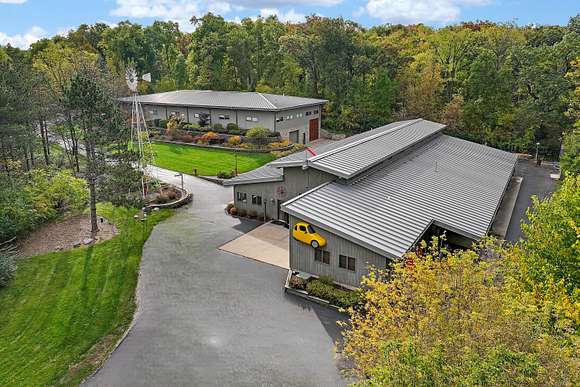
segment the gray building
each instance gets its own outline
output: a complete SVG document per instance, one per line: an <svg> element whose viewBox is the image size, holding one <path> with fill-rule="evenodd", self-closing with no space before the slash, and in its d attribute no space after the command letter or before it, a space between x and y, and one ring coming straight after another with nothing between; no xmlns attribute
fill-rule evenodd
<svg viewBox="0 0 580 387"><path fill-rule="evenodd" d="M444 125L420 119L393 123L340 141L315 148L316 156L303 152L294 154L232 179L225 184L234 186L235 204L237 208L256 211L259 215L288 222L291 231L296 222L303 221L312 225L328 242L323 249L315 249L290 237L290 269L317 275L331 274L338 283L349 286L357 286L362 275L367 274L369 265L384 269L391 260L399 258L419 241L444 230L454 246L465 246L489 233L514 172L517 157L506 152L442 134Z"/></svg>
<svg viewBox="0 0 580 387"><path fill-rule="evenodd" d="M202 115L207 117L209 124L221 123L224 127L232 122L242 129L249 129L255 127L263 127L280 133L282 138L291 140L296 143L305 143L319 138L322 108L327 100L253 92L196 90L182 90L176 91L138 96L147 120L162 119L168 119L173 115L179 116L185 121L191 123L197 123ZM132 97L121 98L121 102L132 103Z"/></svg>

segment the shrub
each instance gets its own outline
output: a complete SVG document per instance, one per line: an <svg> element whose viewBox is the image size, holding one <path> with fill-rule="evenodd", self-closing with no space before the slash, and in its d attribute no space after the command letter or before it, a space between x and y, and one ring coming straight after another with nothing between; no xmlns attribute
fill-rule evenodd
<svg viewBox="0 0 580 387"><path fill-rule="evenodd" d="M228 134L235 135L243 135L245 132L245 130L241 129L233 129L235 130L230 130L229 129Z"/></svg>
<svg viewBox="0 0 580 387"><path fill-rule="evenodd" d="M292 275L289 280L289 286L295 289L306 290L307 281L305 279Z"/></svg>
<svg viewBox="0 0 580 387"><path fill-rule="evenodd" d="M321 282L328 285L333 285L334 281L334 279L332 276L328 275L323 275L318 278L318 280Z"/></svg>
<svg viewBox="0 0 580 387"><path fill-rule="evenodd" d="M233 136L229 138L227 142L228 144L229 145L234 146L238 145L242 143L242 140L240 136Z"/></svg>
<svg viewBox="0 0 580 387"><path fill-rule="evenodd" d="M165 128L163 129L167 128L167 126L168 120L162 119L161 120L157 120L157 126L160 128Z"/></svg>
<svg viewBox="0 0 580 387"><path fill-rule="evenodd" d="M225 130L222 124L218 123L216 123L212 125L213 130L216 132L221 133L225 132Z"/></svg>
<svg viewBox="0 0 580 387"><path fill-rule="evenodd" d="M237 215L238 212L236 207L233 207L229 210L229 214L233 216Z"/></svg>
<svg viewBox="0 0 580 387"><path fill-rule="evenodd" d="M237 124L233 123L228 123L226 126L227 132L235 131L239 129Z"/></svg>
<svg viewBox="0 0 580 387"><path fill-rule="evenodd" d="M221 179L229 179L235 176L235 171L220 171L219 173L218 171L217 177Z"/></svg>
<svg viewBox="0 0 580 387"><path fill-rule="evenodd" d="M68 170L61 170L54 174L45 170L34 170L28 173L29 184L25 188L26 193L28 194L36 212L41 221L48 221L54 219L58 216L70 212L79 211L86 206L88 199L88 192L86 182L82 179L77 178Z"/></svg>
<svg viewBox="0 0 580 387"><path fill-rule="evenodd" d="M190 134L186 134L181 138L181 142L182 141L186 143L192 143L194 141L194 137Z"/></svg>
<svg viewBox="0 0 580 387"><path fill-rule="evenodd" d="M252 128L247 131L246 136L252 138L266 138L270 136L270 130L266 128L260 127L254 127L256 128Z"/></svg>
<svg viewBox="0 0 580 387"><path fill-rule="evenodd" d="M239 209L238 211L238 215L242 217L245 217L247 214L247 210L243 209Z"/></svg>
<svg viewBox="0 0 580 387"><path fill-rule="evenodd" d="M358 291L351 291L339 289L323 281L328 281L329 277L323 280L319 279L310 281L306 284L306 289L310 295L329 301L332 304L344 308L354 307L361 302L361 293ZM332 282L332 277L329 278Z"/></svg>
<svg viewBox="0 0 580 387"><path fill-rule="evenodd" d="M156 202L160 204L168 203L170 200L170 199L167 193L163 192L162 192L157 195Z"/></svg>
<svg viewBox="0 0 580 387"><path fill-rule="evenodd" d="M270 143L269 146L271 148L274 150L282 148L285 148L291 145L291 142L288 140L282 140L284 141Z"/></svg>
<svg viewBox="0 0 580 387"><path fill-rule="evenodd" d="M234 207L234 203L228 203L225 210L229 213L231 209L232 208Z"/></svg>
<svg viewBox="0 0 580 387"><path fill-rule="evenodd" d="M214 143L219 140L219 136L217 133L213 132L209 131L211 132L204 133L200 138L200 141L207 144Z"/></svg>
<svg viewBox="0 0 580 387"><path fill-rule="evenodd" d="M253 149L255 148L254 144L250 143L242 143L238 146L241 148L246 149Z"/></svg>
<svg viewBox="0 0 580 387"><path fill-rule="evenodd" d="M200 128L199 124L186 124L188 125L184 125L184 129L191 130L199 130Z"/></svg>
<svg viewBox="0 0 580 387"><path fill-rule="evenodd" d="M249 210L248 213L248 217L254 219L255 217L256 219L258 215L256 210Z"/></svg>

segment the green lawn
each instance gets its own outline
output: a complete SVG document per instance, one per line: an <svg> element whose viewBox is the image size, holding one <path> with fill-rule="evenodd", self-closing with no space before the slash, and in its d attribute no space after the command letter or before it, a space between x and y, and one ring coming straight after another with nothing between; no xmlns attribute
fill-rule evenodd
<svg viewBox="0 0 580 387"><path fill-rule="evenodd" d="M0 290L0 386L43 385L75 385L93 371L128 327L135 309L135 289L137 282L142 248L154 225L170 216L171 211L153 212L146 224L132 218L136 211L104 205L99 207L99 212L117 225L120 234L110 240L90 247L26 258L19 261L16 276L8 287Z"/></svg>
<svg viewBox="0 0 580 387"><path fill-rule="evenodd" d="M155 160L154 164L162 168L193 175L193 169L196 168L198 175L207 176L215 176L221 171L232 171L235 167L235 156L233 151L216 149L211 149L180 145L161 143L152 143L155 153ZM261 166L273 160L275 157L268 153L250 153L238 152L237 161L238 169L238 173L246 172Z"/></svg>

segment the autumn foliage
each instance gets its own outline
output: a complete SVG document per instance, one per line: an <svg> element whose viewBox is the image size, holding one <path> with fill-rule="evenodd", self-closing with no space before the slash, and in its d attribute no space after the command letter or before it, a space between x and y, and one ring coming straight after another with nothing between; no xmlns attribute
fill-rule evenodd
<svg viewBox="0 0 580 387"><path fill-rule="evenodd" d="M428 245L424 242L416 252L412 252L388 270L374 270L363 281L364 305L361 309L349 311L350 320L345 324L343 354L353 362L355 374L362 385L576 385L580 383L579 341L580 313L580 293L576 279L579 261L580 234L578 230L579 178L569 177L550 199L535 202L529 214L532 223L524 229L528 240L524 244L504 245L493 239L482 240L470 250L449 251L439 246L446 245L436 238Z"/></svg>

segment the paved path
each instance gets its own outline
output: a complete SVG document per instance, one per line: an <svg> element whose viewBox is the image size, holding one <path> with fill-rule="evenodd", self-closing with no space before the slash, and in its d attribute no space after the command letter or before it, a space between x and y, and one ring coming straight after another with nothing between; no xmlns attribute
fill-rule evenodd
<svg viewBox="0 0 580 387"><path fill-rule="evenodd" d="M185 186L194 193L194 201L167 221L156 227L144 248L138 292L140 301L138 315L134 325L126 339L97 374L84 385L91 386L283 386L331 386L344 385L333 352L333 342L340 336L335 321L341 317L336 312L283 293L283 282L287 272L283 269L221 251L216 248L257 226L257 222L238 220L225 215L223 208L231 199L231 190L193 177L185 176ZM178 184L174 172L155 169L158 178Z"/></svg>
<svg viewBox="0 0 580 387"><path fill-rule="evenodd" d="M554 172L550 168L537 166L532 160L519 160L516 166L516 171L515 175L523 177L520 189L507 232L505 240L512 241L517 241L522 237L522 233L520 225L521 221L527 222L526 209L532 204L531 197L535 195L542 199L547 196L555 190L556 184L554 180L550 178L550 173Z"/></svg>

